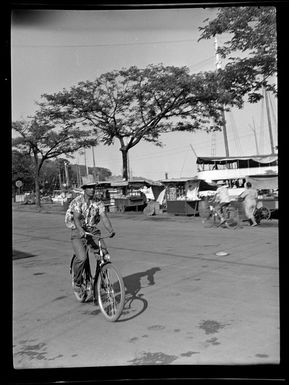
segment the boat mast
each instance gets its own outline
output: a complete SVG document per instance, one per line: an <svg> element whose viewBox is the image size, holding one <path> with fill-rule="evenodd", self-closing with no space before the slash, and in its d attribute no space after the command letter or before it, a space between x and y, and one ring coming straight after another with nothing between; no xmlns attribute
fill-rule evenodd
<svg viewBox="0 0 289 385"><path fill-rule="evenodd" d="M274 149L273 136L272 131L271 118L269 109L268 96L267 92L264 88L265 97L265 101L267 113L268 124L269 132L270 141L271 149L271 154L275 154Z"/></svg>
<svg viewBox="0 0 289 385"><path fill-rule="evenodd" d="M250 125L251 128L253 132L254 136L256 149L257 155L259 155L259 150L258 143L257 139L256 130L254 119L253 117L253 126Z"/></svg>
<svg viewBox="0 0 289 385"><path fill-rule="evenodd" d="M226 157L229 157L229 150L228 141L226 124L225 113L224 107L222 107L223 128L224 143L225 147L225 151ZM217 38L215 35L215 48L216 64L216 68L217 70L221 68L220 59L218 52L218 45Z"/></svg>

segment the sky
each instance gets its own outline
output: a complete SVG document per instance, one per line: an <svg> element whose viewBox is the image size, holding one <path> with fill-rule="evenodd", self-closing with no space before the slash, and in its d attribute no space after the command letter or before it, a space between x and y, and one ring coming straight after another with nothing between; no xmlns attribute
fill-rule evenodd
<svg viewBox="0 0 289 385"><path fill-rule="evenodd" d="M214 39L198 41L200 34L199 27L204 26L206 18L213 19L217 13L217 8L174 8L176 9L116 10L54 10L14 11L12 15L11 30L11 71L12 121L24 119L36 111L36 104L44 93L55 93L76 85L81 81L92 80L107 72L133 66L144 68L151 64L159 64L188 67L191 73L214 70L216 66ZM202 132L196 133L171 133L160 136L164 147L160 148L150 143L141 142L129 151L129 164L131 175L156 180L164 179L166 173L169 178L190 177L197 175L196 156L225 156L223 133L209 134ZM226 115L226 124L228 136L230 156L256 155L257 147L260 154L267 154L271 152L270 147L266 111L263 101L257 104L246 104L242 110L234 109ZM118 141L112 146L99 145L94 148L95 166L108 168L115 175L122 175L122 160ZM270 97L274 144L277 145L276 102ZM76 152L74 159L70 159L71 163L85 164L85 156ZM93 166L92 149L87 149L86 154L86 165ZM219 46L229 38L221 35L217 37Z"/></svg>

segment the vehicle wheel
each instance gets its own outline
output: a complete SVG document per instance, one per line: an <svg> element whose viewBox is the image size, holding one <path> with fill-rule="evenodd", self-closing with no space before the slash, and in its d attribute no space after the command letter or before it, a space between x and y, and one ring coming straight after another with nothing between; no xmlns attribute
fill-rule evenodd
<svg viewBox="0 0 289 385"><path fill-rule="evenodd" d="M124 282L120 274L116 268L110 263L106 263L108 264L103 265L99 273L96 284L96 288L99 308L107 320L112 322L117 321L121 314L124 306L125 294Z"/></svg>
<svg viewBox="0 0 289 385"><path fill-rule="evenodd" d="M92 291L92 279L90 273L89 266L89 262L84 268L82 276L81 291L77 291L75 290L74 277L74 267L75 255L73 255L70 266L70 270L72 286L73 290L75 296L78 301L83 303L84 302L90 297L91 297Z"/></svg>
<svg viewBox="0 0 289 385"><path fill-rule="evenodd" d="M260 207L261 215L262 219L267 220L269 220L271 216L270 210L268 208L264 207L262 207L261 209Z"/></svg>
<svg viewBox="0 0 289 385"><path fill-rule="evenodd" d="M227 222L229 226L230 227L235 228L239 226L240 226L240 220L239 216L238 209L237 209L233 207L229 207L227 210L226 214L227 218Z"/></svg>

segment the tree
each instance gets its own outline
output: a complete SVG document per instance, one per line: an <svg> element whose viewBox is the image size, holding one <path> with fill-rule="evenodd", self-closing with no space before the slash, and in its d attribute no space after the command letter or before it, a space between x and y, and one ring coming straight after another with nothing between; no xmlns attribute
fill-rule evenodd
<svg viewBox="0 0 289 385"><path fill-rule="evenodd" d="M14 148L27 155L32 156L33 162L33 175L35 183L36 204L40 207L40 174L43 164L49 159L55 158L64 154L68 156L79 149L96 145L97 141L95 138L91 138L91 132L87 130L81 130L73 123L66 121L66 115L64 114L60 117L52 116L51 112L48 108L44 111L40 109L34 116L24 120L13 122L12 127L18 135L13 139L12 144Z"/></svg>
<svg viewBox="0 0 289 385"><path fill-rule="evenodd" d="M109 145L113 144L115 140L119 140L123 164L123 179L128 179L127 159L129 150L135 146L142 140L161 146L160 134L175 130L184 131L194 131L198 129L220 129L222 123L220 111L220 97L217 85L218 81L215 73L203 73L191 76L187 67L180 68L171 66L167 67L160 65L151 65L144 69L139 69L135 66L118 71L114 71L103 74L94 81L81 82L70 89L50 95L46 94L42 96L41 108L54 112L54 117L59 117L64 114L70 122L80 123L94 129L95 134L104 144Z"/></svg>
<svg viewBox="0 0 289 385"><path fill-rule="evenodd" d="M274 7L268 6L248 6L244 7L224 7L219 9L216 18L211 21L204 27L198 28L202 31L200 39L209 39L217 35L228 33L230 38L225 42L223 46L218 48L218 53L228 61L224 69L219 71L220 86L229 93L228 100L238 100L237 106L242 107L245 95L248 95L248 102L258 102L262 97L262 87L276 94L276 84L272 83L272 79L277 73L277 47L276 24L276 11ZM238 98L232 97L231 93L239 94ZM208 18L203 22L208 22Z"/></svg>
<svg viewBox="0 0 289 385"><path fill-rule="evenodd" d="M11 166L12 176L12 188L13 194L15 191L15 182L20 179L23 183L23 188L28 191L32 190L34 183L33 175L32 173L33 165L31 157L24 154L16 150L12 151L12 162Z"/></svg>

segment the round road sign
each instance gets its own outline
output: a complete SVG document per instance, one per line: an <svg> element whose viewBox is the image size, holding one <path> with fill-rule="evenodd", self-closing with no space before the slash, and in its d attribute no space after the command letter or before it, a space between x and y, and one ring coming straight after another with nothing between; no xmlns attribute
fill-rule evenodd
<svg viewBox="0 0 289 385"><path fill-rule="evenodd" d="M23 182L21 180L17 180L15 183L18 188L22 187L23 186Z"/></svg>

